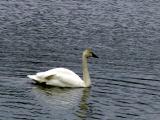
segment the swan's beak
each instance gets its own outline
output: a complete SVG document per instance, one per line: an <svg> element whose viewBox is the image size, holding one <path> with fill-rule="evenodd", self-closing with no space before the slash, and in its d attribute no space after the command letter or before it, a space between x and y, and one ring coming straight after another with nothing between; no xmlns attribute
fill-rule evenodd
<svg viewBox="0 0 160 120"><path fill-rule="evenodd" d="M96 58L100 58L98 56L93 53L92 52L92 57Z"/></svg>

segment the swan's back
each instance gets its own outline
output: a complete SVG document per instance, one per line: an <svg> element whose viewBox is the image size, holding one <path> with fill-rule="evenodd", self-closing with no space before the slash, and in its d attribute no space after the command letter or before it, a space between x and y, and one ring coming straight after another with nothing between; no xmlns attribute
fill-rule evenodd
<svg viewBox="0 0 160 120"><path fill-rule="evenodd" d="M56 69L52 69L44 72L40 72L35 75L29 75L28 77L38 82L43 83L41 82L48 84L46 85L50 85L62 87L84 87L84 81L82 80L81 79L79 76L72 71L68 69L64 68L54 68Z"/></svg>

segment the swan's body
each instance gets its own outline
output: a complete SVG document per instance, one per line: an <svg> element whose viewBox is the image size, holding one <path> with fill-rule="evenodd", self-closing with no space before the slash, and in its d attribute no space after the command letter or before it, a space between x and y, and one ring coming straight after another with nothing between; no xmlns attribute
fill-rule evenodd
<svg viewBox="0 0 160 120"><path fill-rule="evenodd" d="M56 69L52 69L44 72L37 73L36 75L28 75L28 77L40 83L45 83L47 85L52 85L60 87L85 87L83 80L81 80L81 78L76 74L70 70L69 70L65 68L54 68Z"/></svg>
<svg viewBox="0 0 160 120"><path fill-rule="evenodd" d="M83 76L83 80L76 74L72 71L65 68L57 68L49 70L44 72L40 72L35 75L28 75L29 78L34 80L35 81L39 83L46 83L44 84L49 85L61 87L89 87L91 84L90 78L88 70L87 59L90 57L98 57L90 50L92 49L88 49L83 52L82 60Z"/></svg>

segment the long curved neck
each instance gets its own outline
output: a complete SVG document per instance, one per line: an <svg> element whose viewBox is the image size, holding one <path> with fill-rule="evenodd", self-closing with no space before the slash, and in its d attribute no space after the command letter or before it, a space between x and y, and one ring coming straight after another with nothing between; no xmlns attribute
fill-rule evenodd
<svg viewBox="0 0 160 120"><path fill-rule="evenodd" d="M91 85L90 74L89 76L88 65L88 60L87 59L83 54L82 59L82 66L83 74L83 78L85 85L85 87L89 87Z"/></svg>

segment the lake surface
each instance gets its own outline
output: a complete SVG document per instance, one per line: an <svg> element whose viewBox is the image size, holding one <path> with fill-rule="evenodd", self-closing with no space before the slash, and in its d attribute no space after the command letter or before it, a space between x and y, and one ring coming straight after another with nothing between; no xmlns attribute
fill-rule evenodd
<svg viewBox="0 0 160 120"><path fill-rule="evenodd" d="M160 116L160 0L34 0L1 0L0 3L0 119L3 120L159 120ZM95 53L99 56L99 59L89 59L89 66L92 83L92 88L81 88L75 89L41 86L28 79L26 75L58 67L65 67L72 70L82 77L81 62L81 55L83 50L88 47L93 49Z"/></svg>

